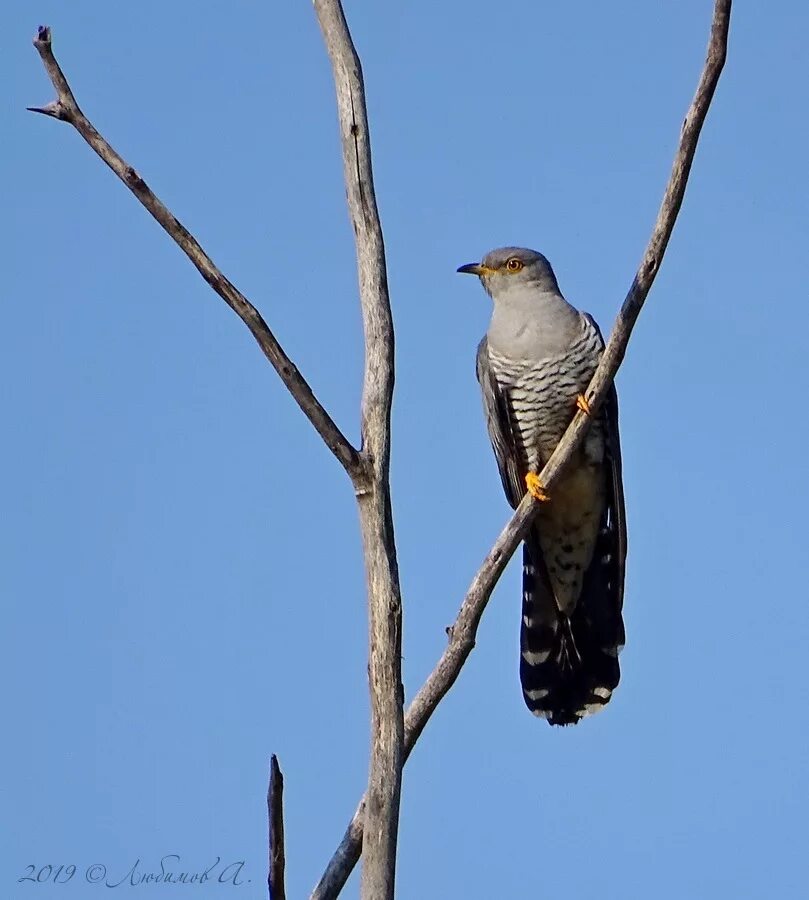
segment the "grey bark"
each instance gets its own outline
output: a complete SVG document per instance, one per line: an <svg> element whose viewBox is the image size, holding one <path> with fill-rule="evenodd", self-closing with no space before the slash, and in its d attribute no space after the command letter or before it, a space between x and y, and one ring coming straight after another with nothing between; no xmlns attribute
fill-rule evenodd
<svg viewBox="0 0 809 900"><path fill-rule="evenodd" d="M370 142L362 69L339 0L314 0L314 5L334 74L348 205L354 231L366 352L361 418L363 458L368 462L369 487L358 496L367 586L369 630L369 679L371 714L371 740L369 774L364 815L364 848L361 894L364 900L387 900L394 897L396 853L404 746L403 695L401 671L402 609L389 486L390 419L394 380L394 333L388 290L383 237L374 191Z"/></svg>

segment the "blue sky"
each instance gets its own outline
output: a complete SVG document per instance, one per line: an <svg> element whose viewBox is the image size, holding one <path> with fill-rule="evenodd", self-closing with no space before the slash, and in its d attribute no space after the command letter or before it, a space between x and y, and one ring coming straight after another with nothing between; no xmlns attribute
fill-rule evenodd
<svg viewBox="0 0 809 900"><path fill-rule="evenodd" d="M334 418L356 439L362 349L351 231L346 214L331 76L310 3L141 2L135 15L123 3L9 2L0 11L3 233L3 561L0 588L8 606L2 665L7 687L4 804L14 832L3 844L3 897L90 898L106 891L83 880L90 865L105 865L112 883L175 852L187 871L244 860L239 885L186 888L197 897L264 897L268 755L278 753L287 781L288 896L306 896L327 862L364 787L368 736L364 589L354 499L346 478L293 403L245 330L125 189L67 126L23 111L53 96L30 40L40 22L54 26L54 48L86 113L261 310ZM573 729L551 729L526 713L518 685L519 568L509 566L484 617L472 658L420 741L405 773L398 875L400 897L730 898L799 897L807 881L807 474L807 155L806 4L736 4L728 65L706 124L680 220L619 376L630 543L622 682L607 710ZM398 357L392 481L405 606L404 682L410 698L433 666L469 580L509 515L486 436L474 372L475 348L489 318L488 298L454 269L500 244L532 245L550 257L565 295L609 329L645 246L704 57L711 3L656 4L434 3L346 4L365 67L378 196L388 251ZM19 877L49 864L78 866L68 885L17 883Z"/></svg>

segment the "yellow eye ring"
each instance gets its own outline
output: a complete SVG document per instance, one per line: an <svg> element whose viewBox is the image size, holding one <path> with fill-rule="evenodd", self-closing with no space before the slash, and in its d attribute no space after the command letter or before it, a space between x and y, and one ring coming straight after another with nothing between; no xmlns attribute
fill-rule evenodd
<svg viewBox="0 0 809 900"><path fill-rule="evenodd" d="M520 271L524 267L522 261L515 257L511 257L506 263L506 269L510 272L515 273Z"/></svg>

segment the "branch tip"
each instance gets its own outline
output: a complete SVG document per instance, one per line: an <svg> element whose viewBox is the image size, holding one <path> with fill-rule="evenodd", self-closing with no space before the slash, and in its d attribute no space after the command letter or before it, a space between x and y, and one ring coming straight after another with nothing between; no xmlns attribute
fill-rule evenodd
<svg viewBox="0 0 809 900"><path fill-rule="evenodd" d="M40 25L37 30L37 34L33 40L34 45L38 48L51 45L51 27L46 25Z"/></svg>
<svg viewBox="0 0 809 900"><path fill-rule="evenodd" d="M283 815L283 793L284 781L276 754L271 754L270 774L267 798L269 830L269 849L268 888L270 900L285 900L285 845Z"/></svg>
<svg viewBox="0 0 809 900"><path fill-rule="evenodd" d="M26 107L26 110L32 112L41 114L61 120L66 118L64 110L60 102L58 101L52 101L43 107Z"/></svg>

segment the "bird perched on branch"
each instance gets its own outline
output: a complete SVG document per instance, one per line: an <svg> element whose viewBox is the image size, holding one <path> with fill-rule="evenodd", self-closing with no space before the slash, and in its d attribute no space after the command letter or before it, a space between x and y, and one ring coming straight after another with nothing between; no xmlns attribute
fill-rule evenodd
<svg viewBox="0 0 809 900"><path fill-rule="evenodd" d="M520 679L525 701L531 712L554 725L570 725L606 706L620 678L618 654L625 640L622 612L626 549L626 531L616 393L614 385L594 417L581 446L550 491L546 491L538 475L562 437L578 407L592 416L585 394L605 344L593 317L574 309L563 297L549 261L537 251L510 247L490 251L481 262L461 266L457 272L477 275L494 304L489 330L477 349L477 369L487 425L508 502L516 509L527 489L541 504L524 542Z"/></svg>

